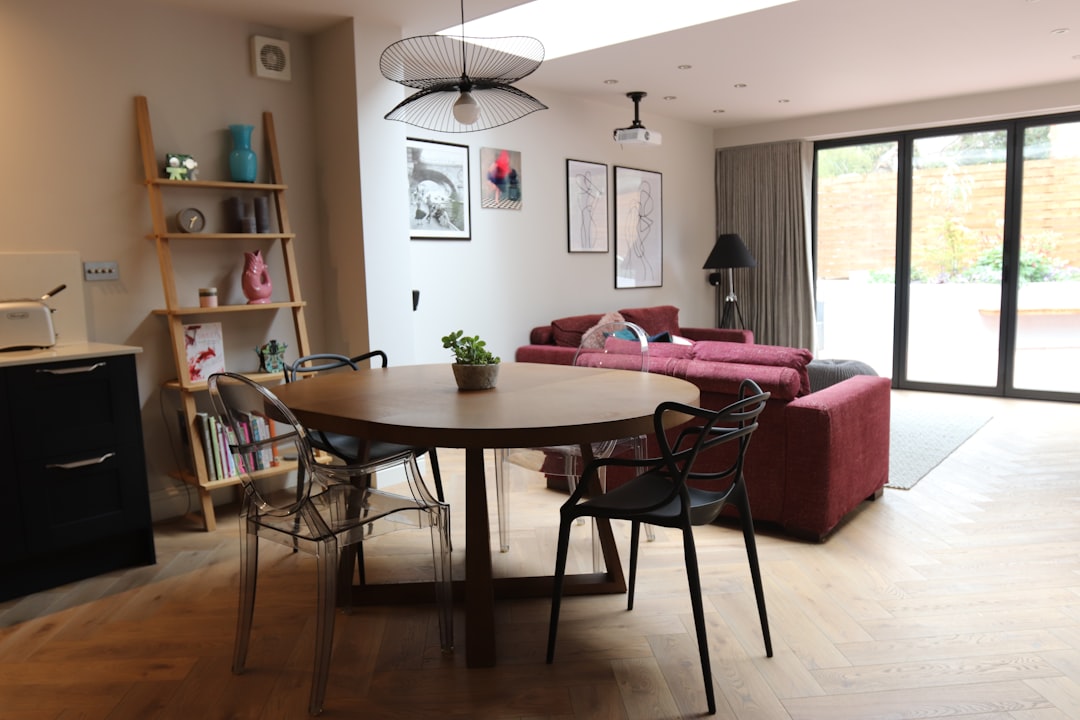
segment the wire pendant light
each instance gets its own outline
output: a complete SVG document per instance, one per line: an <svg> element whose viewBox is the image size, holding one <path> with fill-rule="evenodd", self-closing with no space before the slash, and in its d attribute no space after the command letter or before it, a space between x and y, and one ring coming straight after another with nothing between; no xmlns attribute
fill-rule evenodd
<svg viewBox="0 0 1080 720"><path fill-rule="evenodd" d="M380 70L387 79L418 90L385 115L385 119L400 121L430 130L450 133L479 131L507 124L536 111L547 109L545 104L511 84L535 71L543 61L545 47L537 38L523 36L488 38L473 38L464 36L464 4L461 0L462 35L458 37L443 35L428 35L406 38L386 47L380 58Z"/></svg>

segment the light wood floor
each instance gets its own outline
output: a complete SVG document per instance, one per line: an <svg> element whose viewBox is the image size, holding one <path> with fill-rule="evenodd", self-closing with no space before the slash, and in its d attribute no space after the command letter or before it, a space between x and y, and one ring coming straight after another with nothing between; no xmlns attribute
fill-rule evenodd
<svg viewBox="0 0 1080 720"><path fill-rule="evenodd" d="M958 717L986 720L1055 720L1080 717L1080 405L894 392L894 402L916 402L931 412L949 405L982 406L995 418L910 492L886 490L883 499L863 507L823 545L758 534L776 656L765 658L740 534L723 526L697 528L719 718L783 720ZM313 644L314 564L310 558L265 545L250 669L243 677L230 674L238 565L235 515L224 511L217 533L205 534L186 521L165 523L157 530L158 565L110 574L0 605L0 718L304 718ZM643 545L636 608L627 614L624 596L567 598L555 664L543 663L549 604L546 600L506 602L498 606L498 668L466 669L462 652L441 656L433 605L369 608L338 617L334 661L324 716L347 718L669 718L701 716L705 707L678 537L660 529L655 543ZM496 573L550 571L560 495L544 490L537 475L515 474L513 549L496 557ZM375 540L366 550L373 575L392 567L419 577L428 571L424 533L400 533ZM440 452L451 503L459 496L463 466L459 453ZM588 562L587 534L576 539L577 563ZM465 542L455 531L458 572Z"/></svg>

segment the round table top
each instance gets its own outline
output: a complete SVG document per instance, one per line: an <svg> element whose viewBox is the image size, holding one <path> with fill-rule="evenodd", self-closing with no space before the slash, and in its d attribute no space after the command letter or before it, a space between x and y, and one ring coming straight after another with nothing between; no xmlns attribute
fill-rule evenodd
<svg viewBox="0 0 1080 720"><path fill-rule="evenodd" d="M652 433L654 408L666 400L698 405L699 389L691 382L663 375L631 371L544 364L501 362L497 387L485 391L458 391L450 364L418 365L362 369L355 372L327 373L273 388L276 395L308 427L397 443L429 447L476 448L526 447L586 443Z"/></svg>

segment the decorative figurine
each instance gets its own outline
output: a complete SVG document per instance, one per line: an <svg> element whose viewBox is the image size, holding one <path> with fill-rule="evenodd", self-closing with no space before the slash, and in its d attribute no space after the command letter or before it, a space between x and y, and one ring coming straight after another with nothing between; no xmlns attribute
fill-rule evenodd
<svg viewBox="0 0 1080 720"><path fill-rule="evenodd" d="M242 289L244 294L248 299L248 304L264 304L270 302L272 291L272 285L268 270L260 251L245 252L245 262L242 277Z"/></svg>
<svg viewBox="0 0 1080 720"><path fill-rule="evenodd" d="M164 169L165 176L170 180L195 180L197 177L197 170L198 164L192 156L185 154L178 154L168 153L166 156L166 165Z"/></svg>
<svg viewBox="0 0 1080 720"><path fill-rule="evenodd" d="M256 350L260 360L260 372L269 373L281 373L284 369L284 353L288 346L284 343L272 339Z"/></svg>

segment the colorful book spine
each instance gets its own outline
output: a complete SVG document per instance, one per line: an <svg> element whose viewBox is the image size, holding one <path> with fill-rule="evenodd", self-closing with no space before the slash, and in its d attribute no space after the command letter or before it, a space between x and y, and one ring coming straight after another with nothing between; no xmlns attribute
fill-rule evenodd
<svg viewBox="0 0 1080 720"><path fill-rule="evenodd" d="M206 467L208 480L216 479L214 458L213 454L212 431L210 423L210 416L205 412L198 412L196 415L196 425L200 436L204 460Z"/></svg>

